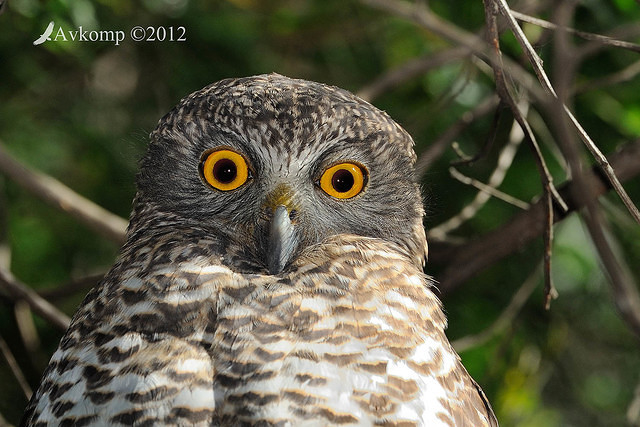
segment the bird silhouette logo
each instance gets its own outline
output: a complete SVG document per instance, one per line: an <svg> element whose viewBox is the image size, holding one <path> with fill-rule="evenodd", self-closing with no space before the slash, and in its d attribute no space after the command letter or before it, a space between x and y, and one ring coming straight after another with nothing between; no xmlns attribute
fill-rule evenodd
<svg viewBox="0 0 640 427"><path fill-rule="evenodd" d="M54 26L54 21L51 21L48 25L44 32L40 35L38 39L36 39L33 43L33 45L39 45L45 42L45 41L49 41L51 40L50 35L52 34Z"/></svg>

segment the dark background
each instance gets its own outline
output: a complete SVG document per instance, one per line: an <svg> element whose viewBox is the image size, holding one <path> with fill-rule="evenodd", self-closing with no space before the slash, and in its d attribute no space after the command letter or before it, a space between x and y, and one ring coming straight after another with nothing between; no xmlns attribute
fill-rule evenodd
<svg viewBox="0 0 640 427"><path fill-rule="evenodd" d="M471 54L454 55L458 44L395 13L371 7L367 2L327 0L287 1L236 0L207 2L194 0L98 1L63 1L11 0L0 19L0 145L17 161L54 178L124 219L130 212L137 162L156 123L180 98L218 79L271 72L332 84L364 95L413 134L418 154L423 153L466 113L492 97L496 87L490 66ZM503 321L485 338L460 352L465 365L487 393L503 426L625 425L634 415L634 391L640 394L640 361L638 339L616 311L613 291L580 216L574 213L555 225L552 275L559 294L548 312L543 305L542 236L450 290L444 281L441 296L450 322L448 337L461 348L461 339L485 331L502 315ZM0 172L0 233L5 269L71 316L86 292L114 261L120 246L47 203ZM605 155L637 140L640 130L639 52L598 44L575 69L569 106ZM5 343L3 354L13 353L30 387L36 388L40 375L63 332L15 300L0 284L0 335ZM479 191L452 178L447 169L457 155L448 143L423 174L428 231L452 217L473 200ZM576 3L571 26L584 31L614 35L629 42L639 42L640 4L632 0L585 0ZM438 279L453 261L440 251L500 228L522 210L493 197L468 221L444 237L430 236L432 260L425 270ZM513 126L513 115L505 108L494 130L493 108L473 120L454 139L469 156L481 150L493 128L496 138L486 155L472 165L457 167L461 173L487 183ZM640 229L613 192L598 201L620 262L629 267L637 287L640 256ZM522 142L499 189L528 203L544 193L532 151ZM558 185L570 179L546 106L532 101L527 115L555 181ZM486 17L480 0L429 1L430 10L444 21L470 33L482 35ZM38 46L31 45L51 21L64 30L123 30L128 38L118 46L110 42L50 41ZM0 363L0 413L8 423L17 423L27 399L5 358ZM553 80L564 64L552 32L530 24L522 25ZM447 59L435 67L426 67L371 97L364 90L383 75L437 55ZM135 26L185 27L186 42L132 41L128 32ZM551 21L563 1L510 1L511 8ZM538 84L514 36L502 25L502 54L519 63ZM623 184L633 200L640 201L640 181L636 176ZM516 310L504 311L519 288L523 297ZM513 93L522 100L528 96L515 78ZM582 147L579 158L587 165L596 163ZM570 36L570 42L579 49L589 42ZM627 74L607 83L625 69Z"/></svg>

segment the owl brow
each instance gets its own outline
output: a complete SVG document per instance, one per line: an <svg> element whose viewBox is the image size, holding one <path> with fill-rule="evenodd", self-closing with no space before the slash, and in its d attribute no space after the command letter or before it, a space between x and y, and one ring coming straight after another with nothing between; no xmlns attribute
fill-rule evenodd
<svg viewBox="0 0 640 427"><path fill-rule="evenodd" d="M228 147L240 153L247 160L249 167L254 173L258 173L262 166L261 158L253 147L260 144L252 144L245 139L240 133L228 128L216 128L210 132L214 135L205 143L207 151L219 147Z"/></svg>
<svg viewBox="0 0 640 427"><path fill-rule="evenodd" d="M361 139L349 138L342 138L324 143L329 146L316 157L321 160L318 163L321 169L326 168L331 163L344 160L347 161L356 161L364 164L369 163L369 159L366 154L366 150L362 151L361 147L356 147L356 143L360 143Z"/></svg>

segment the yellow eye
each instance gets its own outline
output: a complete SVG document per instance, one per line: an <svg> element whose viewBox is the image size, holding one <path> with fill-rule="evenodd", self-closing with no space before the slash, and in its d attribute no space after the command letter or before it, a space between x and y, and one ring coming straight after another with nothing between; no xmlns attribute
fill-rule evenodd
<svg viewBox="0 0 640 427"><path fill-rule="evenodd" d="M354 163L340 163L329 168L324 172L320 179L320 186L324 192L333 197L341 199L346 199L354 197L362 191L366 182L366 168Z"/></svg>
<svg viewBox="0 0 640 427"><path fill-rule="evenodd" d="M249 171L247 163L243 156L235 152L228 149L219 149L207 153L203 156L203 160L200 165L201 174L208 183L215 188L222 191L228 191L236 189L245 183L249 177Z"/></svg>

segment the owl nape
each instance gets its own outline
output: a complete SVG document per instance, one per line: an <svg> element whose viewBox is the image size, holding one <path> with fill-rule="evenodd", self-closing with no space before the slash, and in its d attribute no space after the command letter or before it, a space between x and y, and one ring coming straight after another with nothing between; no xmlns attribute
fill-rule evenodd
<svg viewBox="0 0 640 427"><path fill-rule="evenodd" d="M186 97L158 123L141 164L126 242L113 268L82 302L25 411L22 425L376 425L397 426L452 425L498 425L492 409L480 387L467 372L445 335L446 320L430 279L422 270L427 251L420 187L413 170L416 159L411 138L390 116L346 91L326 85L273 74L219 81Z"/></svg>

